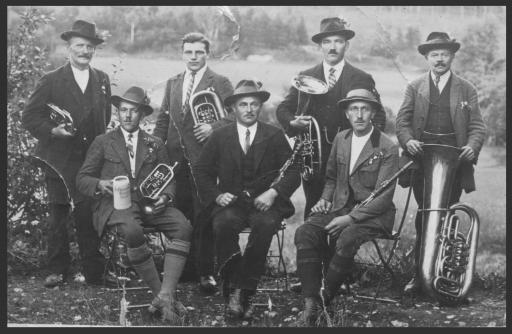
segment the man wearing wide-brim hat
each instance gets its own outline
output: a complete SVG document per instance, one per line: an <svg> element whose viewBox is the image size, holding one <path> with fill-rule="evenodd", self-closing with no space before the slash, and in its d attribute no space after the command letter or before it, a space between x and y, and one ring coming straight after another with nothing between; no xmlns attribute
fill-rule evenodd
<svg viewBox="0 0 512 334"><path fill-rule="evenodd" d="M326 182L320 199L313 207L304 224L297 228L294 239L297 250L297 274L302 284L302 291L304 302L303 323L308 326L315 326L322 307L328 305L336 295L341 285L351 278L355 255L362 244L375 238L389 236L392 230L396 210L392 200L396 183L393 183L371 202L361 207L356 207L386 180L398 171L398 146L385 134L372 124L372 119L382 105L371 91L364 89L356 89L348 92L347 96L338 102L339 110L344 113L352 127L339 133L334 138L326 168ZM326 267L323 293L321 296L322 269Z"/></svg>
<svg viewBox="0 0 512 334"><path fill-rule="evenodd" d="M312 116L317 121L320 129L320 134L322 157L322 167L318 174L314 175L308 180L303 180L303 184L306 200L304 215L308 214L311 208L319 200L325 180L325 168L329 152L334 138L338 132L350 128L350 124L344 113L339 112L336 103L347 95L352 89L363 88L369 90L377 94L374 81L371 75L353 66L344 58L352 39L356 36L355 32L347 27L347 22L337 17L322 18L319 32L312 36L312 41L317 44L323 55L323 60L320 64L299 73L303 75L311 76L326 83L328 93L315 95L311 95L301 92L300 97L302 101L298 102L298 90L292 86L288 94L277 108L276 115L281 125L289 137L296 136L307 131ZM382 130L385 124L385 114L382 109L375 115L374 124ZM302 110L308 101L307 110Z"/></svg>
<svg viewBox="0 0 512 334"><path fill-rule="evenodd" d="M64 282L69 274L71 259L69 252L68 230L70 205L70 199L74 204L74 215L83 273L88 284L103 284L106 280L103 276L104 262L103 256L98 251L99 239L93 228L90 201L75 189L75 176L83 162L87 149L96 136L104 133L111 116L111 89L108 74L89 66L97 45L103 43L103 39L98 36L95 24L82 20L76 20L70 30L62 33L61 37L67 44L68 63L46 74L40 79L23 112L22 120L23 126L38 140L36 155L50 164L61 174L62 178L50 169L45 173L50 207L50 217L48 223L48 275L43 285L53 287ZM69 112L73 122L72 126L51 119L48 104L52 104ZM68 189L71 198L68 198Z"/></svg>
<svg viewBox="0 0 512 334"><path fill-rule="evenodd" d="M429 66L429 71L410 83L406 89L404 99L397 115L396 128L398 140L404 151L404 155L408 157L419 157L422 153L422 144L443 144L461 148L460 163L452 189L449 205L459 201L463 189L468 193L475 190L474 170L473 166L477 161L479 153L485 139L486 129L480 113L476 89L470 82L455 74L451 69L452 62L461 45L455 39L451 39L446 32L431 32L424 43L418 46L419 53L424 56ZM413 191L419 208L423 208L423 169L419 163L412 182ZM415 252L416 268L419 260L421 231L421 215L417 213L415 224L417 234ZM406 286L404 292L413 293L420 290L417 272ZM409 176L405 175L399 180L399 184L405 187L409 186Z"/></svg>
<svg viewBox="0 0 512 334"><path fill-rule="evenodd" d="M251 318L254 310L250 300L256 291L259 280L265 269L266 256L273 236L280 226L283 219L292 216L295 208L289 199L300 184L297 160L279 176L279 170L291 156L292 151L283 131L276 127L264 123L258 120L264 102L268 100L270 93L262 89L260 82L253 80L241 80L232 94L223 101L232 109L236 119L235 123L224 126L214 131L202 150L198 161L194 168L199 193L210 214L214 234L215 250L227 303L228 315L237 318ZM238 235L245 227L251 227L249 241L242 256L238 241Z"/></svg>
<svg viewBox="0 0 512 334"><path fill-rule="evenodd" d="M159 311L163 319L173 325L182 325L187 310L175 297L178 280L183 270L190 247L192 227L181 211L173 207L176 184L174 179L152 200L143 197L139 190L140 186L157 165L161 163L167 164L169 160L165 145L159 138L150 134L139 128L140 121L153 112L145 90L140 87L132 86L121 96L112 96L112 104L116 107L120 124L118 128L97 137L91 145L83 165L77 174L77 189L90 198L94 198L94 226L98 235L102 235L108 226L114 227L126 243L128 259L140 278L150 287L154 297L149 310L153 312ZM146 241L143 231L142 225L154 227L165 235L165 252L163 281L161 281L152 256L152 252ZM118 176L128 176L131 190L131 207L123 210L114 210L113 195L113 179ZM152 211L144 210L144 205L149 205Z"/></svg>

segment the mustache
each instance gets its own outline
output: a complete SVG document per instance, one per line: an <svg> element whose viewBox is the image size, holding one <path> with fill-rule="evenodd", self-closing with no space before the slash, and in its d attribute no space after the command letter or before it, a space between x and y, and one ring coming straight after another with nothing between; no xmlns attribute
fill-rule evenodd
<svg viewBox="0 0 512 334"><path fill-rule="evenodd" d="M443 62L439 62L434 65L436 66L445 66L447 65Z"/></svg>
<svg viewBox="0 0 512 334"><path fill-rule="evenodd" d="M91 55L87 54L81 54L77 57L83 57L89 59L93 58L92 57Z"/></svg>
<svg viewBox="0 0 512 334"><path fill-rule="evenodd" d="M330 50L328 53L328 54L332 54L337 55L338 53L338 52L334 50Z"/></svg>

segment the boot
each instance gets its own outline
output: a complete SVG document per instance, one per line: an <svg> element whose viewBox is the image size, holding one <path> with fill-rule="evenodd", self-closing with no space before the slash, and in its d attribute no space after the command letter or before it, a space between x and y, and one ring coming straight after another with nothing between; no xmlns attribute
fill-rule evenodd
<svg viewBox="0 0 512 334"><path fill-rule="evenodd" d="M243 289L242 292L242 305L244 310L243 317L245 319L252 319L252 318L254 314L255 308L251 300L252 296L256 293L252 290Z"/></svg>
<svg viewBox="0 0 512 334"><path fill-rule="evenodd" d="M318 299L313 297L305 297L304 302L304 309L302 317L303 317L304 325L308 327L315 327L318 318L319 312L321 308Z"/></svg>
<svg viewBox="0 0 512 334"><path fill-rule="evenodd" d="M168 323L173 326L183 326L184 324L187 311L183 304L170 296L166 296L165 298L158 296L153 299L153 300L148 310L155 315L160 315L162 320Z"/></svg>
<svg viewBox="0 0 512 334"><path fill-rule="evenodd" d="M232 317L236 317L239 318L243 316L244 312L244 310L242 304L242 291L240 288L236 288L230 293L229 300L227 307L227 312L228 316Z"/></svg>

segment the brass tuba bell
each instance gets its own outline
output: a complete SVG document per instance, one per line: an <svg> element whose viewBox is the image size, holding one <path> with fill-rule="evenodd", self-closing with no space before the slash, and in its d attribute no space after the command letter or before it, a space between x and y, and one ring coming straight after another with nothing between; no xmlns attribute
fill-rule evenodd
<svg viewBox="0 0 512 334"><path fill-rule="evenodd" d="M213 87L208 87L207 89L200 91L196 93L191 96L189 102L190 108L194 123L194 125L201 123L212 123L217 121L225 117L226 115L222 101L216 93Z"/></svg>
<svg viewBox="0 0 512 334"><path fill-rule="evenodd" d="M175 162L173 166L171 166L161 163L156 166L151 172L142 182L139 187L139 190L142 197L140 201L140 204L145 214L149 215L153 213L153 203L157 201L160 194L167 186L170 183L174 176L174 169L178 162Z"/></svg>
<svg viewBox="0 0 512 334"><path fill-rule="evenodd" d="M474 271L480 222L478 215L474 209L463 203L457 203L448 207L452 188L459 162L460 149L452 146L433 144L423 144L424 189L423 208L418 210L422 215L422 231L419 266L420 272L420 279L423 290L444 305L454 305L460 303L468 292L471 285ZM455 212L462 211L469 217L469 221L461 219Z"/></svg>

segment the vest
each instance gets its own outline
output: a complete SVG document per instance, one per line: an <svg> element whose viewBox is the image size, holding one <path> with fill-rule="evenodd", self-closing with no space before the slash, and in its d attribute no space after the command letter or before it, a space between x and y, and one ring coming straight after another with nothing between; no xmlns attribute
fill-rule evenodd
<svg viewBox="0 0 512 334"><path fill-rule="evenodd" d="M252 144L247 154L244 154L240 146L239 150L241 155L241 162L242 188L252 193L252 188L255 186L253 182L255 178L254 159L255 159L253 146ZM258 193L253 195L259 195Z"/></svg>
<svg viewBox="0 0 512 334"><path fill-rule="evenodd" d="M429 82L430 84L430 100L428 114L424 131L437 134L442 134L453 133L454 131L450 114L450 96L451 76L440 95L431 77L430 78Z"/></svg>
<svg viewBox="0 0 512 334"><path fill-rule="evenodd" d="M84 158L88 148L96 136L95 132L93 112L93 96L91 80L92 82L92 76L91 74L85 91L83 94L75 80L74 83L79 92L80 105L82 106L82 110L77 116L75 120L75 126L77 130L74 143L76 148L75 154L80 155Z"/></svg>

